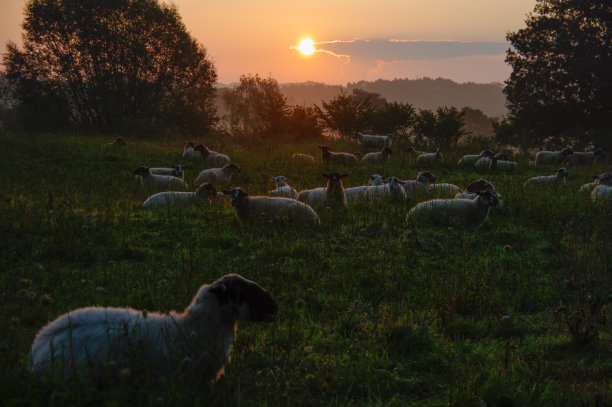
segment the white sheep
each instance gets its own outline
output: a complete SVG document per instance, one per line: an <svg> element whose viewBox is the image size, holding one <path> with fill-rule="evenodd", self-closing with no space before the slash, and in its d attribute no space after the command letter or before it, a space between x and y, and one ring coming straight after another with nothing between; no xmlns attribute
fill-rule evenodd
<svg viewBox="0 0 612 407"><path fill-rule="evenodd" d="M445 183L436 183L429 185L429 193L436 197L454 197L456 194L461 192L461 188L453 184Z"/></svg>
<svg viewBox="0 0 612 407"><path fill-rule="evenodd" d="M184 170L181 164L177 165L173 168L162 168L158 167L150 168L152 174L161 175L170 175L179 178L184 179Z"/></svg>
<svg viewBox="0 0 612 407"><path fill-rule="evenodd" d="M490 167L491 171L514 172L518 172L518 163L516 162L499 159L497 155L491 158Z"/></svg>
<svg viewBox="0 0 612 407"><path fill-rule="evenodd" d="M274 190L268 191L268 196L284 197L289 198L296 199L297 195L297 191L289 186L287 182L290 178L281 175L274 177L272 177L269 179L276 183L276 187Z"/></svg>
<svg viewBox="0 0 612 407"><path fill-rule="evenodd" d="M196 179L196 184L203 184L204 182L208 182L214 185L223 184L227 185L231 182L231 178L233 173L242 171L241 170L240 166L234 163L230 163L220 168L212 168L204 170L200 173Z"/></svg>
<svg viewBox="0 0 612 407"><path fill-rule="evenodd" d="M217 193L215 188L210 183L205 183L198 187L195 192L183 192L167 191L158 193L151 196L144 201L143 206L144 209L152 209L173 206L185 206L196 205L198 204L208 206L211 198L216 196Z"/></svg>
<svg viewBox="0 0 612 407"><path fill-rule="evenodd" d="M215 151L210 150L205 144L200 144L196 146L195 145L194 150L200 152L202 158L203 158L205 165L222 166L226 165L230 163L230 159L227 155L219 153Z"/></svg>
<svg viewBox="0 0 612 407"><path fill-rule="evenodd" d="M524 184L525 187L529 186L540 185L557 185L564 184L568 181L566 179L568 175L568 170L565 168L561 168L556 171L555 175L547 176L541 176L533 177L527 180Z"/></svg>
<svg viewBox="0 0 612 407"><path fill-rule="evenodd" d="M596 180L596 185L592 192L591 196L594 202L606 200L607 201L612 201L612 173L606 173L595 176Z"/></svg>
<svg viewBox="0 0 612 407"><path fill-rule="evenodd" d="M195 145L193 142L189 141L184 143L184 149L182 155L183 158L197 158L201 157L201 153L200 152L195 150Z"/></svg>
<svg viewBox="0 0 612 407"><path fill-rule="evenodd" d="M406 219L407 225L434 224L445 226L455 226L467 228L477 228L485 222L488 217L490 207L495 207L498 203L497 194L493 191L486 190L478 193L478 197L474 199L435 199L420 203L413 207L407 215Z"/></svg>
<svg viewBox="0 0 612 407"><path fill-rule="evenodd" d="M353 139L357 139L362 146L366 148L375 148L382 149L385 147L390 147L395 137L393 134L388 134L383 136L362 134L361 132L356 132L352 137Z"/></svg>
<svg viewBox="0 0 612 407"><path fill-rule="evenodd" d="M242 223L254 222L275 223L281 223L288 222L299 226L308 227L320 225L320 221L318 216L312 208L306 204L293 199L278 197L250 196L240 188L236 187L231 190L224 190L223 193L231 196L231 204L234 208L238 220Z"/></svg>
<svg viewBox="0 0 612 407"><path fill-rule="evenodd" d="M171 187L175 188L188 189L187 185L183 179L168 175L159 175L153 174L149 168L145 166L142 166L137 168L134 172L135 176L139 177L142 183L147 186L153 186L163 188L167 188Z"/></svg>
<svg viewBox="0 0 612 407"><path fill-rule="evenodd" d="M592 165L602 157L604 153L603 149L597 148L590 152L573 152L570 156L569 161L570 165Z"/></svg>
<svg viewBox="0 0 612 407"><path fill-rule="evenodd" d="M484 150L478 155L466 155L464 156L457 162L458 166L473 166L476 162L479 159L483 157L491 157L495 154L490 150Z"/></svg>
<svg viewBox="0 0 612 407"><path fill-rule="evenodd" d="M402 181L402 185L408 197L409 196L415 194L425 194L429 192L429 187L430 183L435 183L436 179L435 175L429 171L422 171L417 174L417 176L413 179Z"/></svg>
<svg viewBox="0 0 612 407"><path fill-rule="evenodd" d="M357 157L353 154L344 152L332 152L328 147L324 146L317 147L322 150L322 159L325 164L335 164L354 165L358 163Z"/></svg>
<svg viewBox="0 0 612 407"><path fill-rule="evenodd" d="M259 285L237 274L228 274L217 280L212 285L202 285L188 307L181 313L171 312L167 314L135 310L130 308L113 308L91 307L78 309L64 314L42 328L35 337L31 350L31 371L43 377L48 368L66 378L78 374L87 379L103 378L104 369L110 367L115 377L121 372L139 370L170 376L178 373L207 381L214 380L223 374L226 361L229 357L236 333L236 324L238 320L270 322L275 319L278 307L272 297Z"/></svg>
<svg viewBox="0 0 612 407"><path fill-rule="evenodd" d="M346 208L347 202L348 202L345 191L342 184L342 178L345 178L349 174L342 174L334 173L328 174L324 173L321 175L327 179L326 187L300 191L297 196L297 200L303 202L316 209L324 208L328 206L334 208Z"/></svg>
<svg viewBox="0 0 612 407"><path fill-rule="evenodd" d="M377 152L371 152L364 155L361 160L362 163L382 163L387 161L392 153L392 151L389 147L384 147L381 151Z"/></svg>
<svg viewBox="0 0 612 407"><path fill-rule="evenodd" d="M382 185L372 186L367 187L365 195L366 199L373 200L386 200L392 202L402 201L406 199L406 192L405 192L401 182L398 178L394 177L390 177L387 181L387 183Z"/></svg>
<svg viewBox="0 0 612 407"><path fill-rule="evenodd" d="M422 165L435 162L437 160L442 160L443 158L440 148L437 148L435 153L426 153L420 154L417 158L417 163L421 165Z"/></svg>
<svg viewBox="0 0 612 407"><path fill-rule="evenodd" d="M305 163L309 163L310 164L314 163L314 158L312 155L297 153L292 154L292 159L297 162Z"/></svg>
<svg viewBox="0 0 612 407"><path fill-rule="evenodd" d="M541 151L537 152L535 156L535 160L536 166L540 165L553 164L558 164L564 161L569 156L573 154L572 150L566 147L559 151Z"/></svg>
<svg viewBox="0 0 612 407"><path fill-rule="evenodd" d="M383 181L382 177L378 174L374 174L370 176L367 185L348 188L345 188L345 192L348 202L351 202L359 200L364 197L368 186L383 185Z"/></svg>

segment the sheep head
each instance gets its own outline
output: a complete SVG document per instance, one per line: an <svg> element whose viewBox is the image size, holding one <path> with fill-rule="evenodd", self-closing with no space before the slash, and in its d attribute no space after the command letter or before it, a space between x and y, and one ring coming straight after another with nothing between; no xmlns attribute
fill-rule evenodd
<svg viewBox="0 0 612 407"><path fill-rule="evenodd" d="M564 156L568 156L573 154L573 151L569 148L565 147L559 152Z"/></svg>
<svg viewBox="0 0 612 407"><path fill-rule="evenodd" d="M180 165L178 165L174 167L179 177L182 177L183 173L183 166L179 164Z"/></svg>
<svg viewBox="0 0 612 407"><path fill-rule="evenodd" d="M495 187L492 183L488 181L483 179L479 179L479 180L473 182L467 186L467 190L468 192L475 193L479 191L488 190L495 191Z"/></svg>
<svg viewBox="0 0 612 407"><path fill-rule="evenodd" d="M134 175L145 176L151 173L149 167L144 166L140 166L134 170Z"/></svg>
<svg viewBox="0 0 612 407"><path fill-rule="evenodd" d="M237 320L257 321L270 322L274 321L278 310L278 306L269 293L258 284L239 275L235 274L228 274L215 281L209 288L208 291L214 294L222 306L231 305L234 311L234 315Z"/></svg>
<svg viewBox="0 0 612 407"><path fill-rule="evenodd" d="M556 172L557 177L558 176L567 177L568 175L568 171L564 166L563 168L559 168Z"/></svg>
<svg viewBox="0 0 612 407"><path fill-rule="evenodd" d="M499 202L498 195L495 191L487 190L484 190L476 192L479 197L489 206L493 207L497 206Z"/></svg>
<svg viewBox="0 0 612 407"><path fill-rule="evenodd" d="M480 157L490 157L494 156L494 153L490 150L486 149L482 151L481 152L479 156Z"/></svg>
<svg viewBox="0 0 612 407"><path fill-rule="evenodd" d="M243 205L245 201L248 196L249 195L240 188L241 187L237 187L230 190L223 190L222 193L226 195L230 195L231 196L231 200L230 202L233 207L239 207Z"/></svg>
<svg viewBox="0 0 612 407"><path fill-rule="evenodd" d="M204 183L197 188L195 192L196 196L201 197L215 197L217 194L217 192L213 185L207 182Z"/></svg>
<svg viewBox="0 0 612 407"><path fill-rule="evenodd" d="M241 167L238 165L232 162L228 164L227 164L222 168L225 169L230 169L234 172L241 172Z"/></svg>
<svg viewBox="0 0 612 407"><path fill-rule="evenodd" d="M425 183L434 183L436 182L436 178L434 174L429 171L423 171L418 173L416 179L418 182Z"/></svg>

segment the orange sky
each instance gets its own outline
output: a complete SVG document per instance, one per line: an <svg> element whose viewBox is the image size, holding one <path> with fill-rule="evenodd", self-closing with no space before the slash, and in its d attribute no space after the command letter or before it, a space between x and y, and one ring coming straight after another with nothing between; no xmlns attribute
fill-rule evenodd
<svg viewBox="0 0 612 407"><path fill-rule="evenodd" d="M344 84L350 81L402 78L445 77L460 82L489 82L506 80L510 70L504 62L505 33L522 27L527 13L533 10L536 0L376 0L312 0L300 3L286 0L232 0L211 2L200 0L174 0L189 31L207 48L217 67L220 83L236 82L241 74L258 73L265 76L270 75L282 83L312 80L334 84ZM0 0L0 41L3 45L10 39L19 41L24 0ZM327 51L305 56L289 46L297 46L303 37L310 37L317 43L341 40L342 44L324 44L314 46Z"/></svg>

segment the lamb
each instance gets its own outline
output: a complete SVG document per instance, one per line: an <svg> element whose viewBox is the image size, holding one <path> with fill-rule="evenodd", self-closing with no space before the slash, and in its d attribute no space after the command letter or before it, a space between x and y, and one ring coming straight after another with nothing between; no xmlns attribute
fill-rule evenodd
<svg viewBox="0 0 612 407"><path fill-rule="evenodd" d="M216 196L217 192L215 188L210 183L205 183L197 188L195 192L184 192L166 191L155 194L146 199L143 204L143 209L151 209L181 205L184 206L199 204L207 206L210 204L210 199Z"/></svg>
<svg viewBox="0 0 612 407"><path fill-rule="evenodd" d="M567 183L566 179L568 175L568 170L565 168L561 168L557 170L555 175L547 176L541 176L533 177L527 180L524 184L525 187L529 186L538 185L558 185Z"/></svg>
<svg viewBox="0 0 612 407"><path fill-rule="evenodd" d="M314 158L312 155L297 153L292 154L292 159L297 162L308 163L312 164L313 162L314 164Z"/></svg>
<svg viewBox="0 0 612 407"><path fill-rule="evenodd" d="M285 197L289 198L296 199L297 195L297 191L289 186L286 181L290 179L281 175L280 175L275 177L271 177L270 180L276 182L276 189L272 190L268 192L268 196Z"/></svg>
<svg viewBox="0 0 612 407"><path fill-rule="evenodd" d="M181 188L185 190L189 188L183 179L168 175L157 175L152 173L150 167L142 166L137 168L134 173L137 177L141 177L141 182L148 186L153 186L160 187L164 188L175 187Z"/></svg>
<svg viewBox="0 0 612 407"><path fill-rule="evenodd" d="M360 132L356 132L352 137L353 139L357 139L362 146L366 148L375 148L382 149L385 147L390 147L395 137L393 134L388 134L384 136L372 135L365 135Z"/></svg>
<svg viewBox="0 0 612 407"><path fill-rule="evenodd" d="M270 197L256 196L250 197L241 188L237 187L230 190L224 190L223 193L231 196L231 204L234 208L238 220L242 223L254 222L261 221L267 223L277 223L288 222L303 227L310 227L320 225L320 221L318 216L312 208L306 204L293 199L278 197Z"/></svg>
<svg viewBox="0 0 612 407"><path fill-rule="evenodd" d="M486 157L490 158L493 157L494 153L490 150L484 150L479 154L481 155L466 155L464 156L457 162L458 166L473 166L479 158Z"/></svg>
<svg viewBox="0 0 612 407"><path fill-rule="evenodd" d="M200 153L206 165L210 165L223 166L230 163L230 159L227 155L223 154L213 151L209 150L207 146L203 144L200 144L196 146L195 145L194 150Z"/></svg>
<svg viewBox="0 0 612 407"><path fill-rule="evenodd" d="M401 182L397 177L391 177L387 180L387 184L380 185L374 186L369 186L366 191L365 196L368 200L382 199L387 200L393 202L402 201L406 199L406 192L405 192Z"/></svg>
<svg viewBox="0 0 612 407"><path fill-rule="evenodd" d="M198 158L202 155L201 154L200 152L195 150L195 145L193 142L189 141L184 143L184 148L182 156L184 158Z"/></svg>
<svg viewBox="0 0 612 407"><path fill-rule="evenodd" d="M350 165L354 165L358 163L358 159L354 154L342 152L332 152L328 147L324 146L317 147L322 150L322 159L325 164L335 163L338 164Z"/></svg>
<svg viewBox="0 0 612 407"><path fill-rule="evenodd" d="M590 152L574 152L570 155L569 160L570 165L592 165L602 157L604 153L603 149L597 148Z"/></svg>
<svg viewBox="0 0 612 407"><path fill-rule="evenodd" d="M413 194L418 193L424 194L429 192L429 187L430 183L435 183L436 179L435 175L429 171L423 171L418 173L414 179L403 181L401 181L403 185L402 185L407 195L408 196Z"/></svg>
<svg viewBox="0 0 612 407"><path fill-rule="evenodd" d="M349 174L341 174L335 173L327 174L323 173L322 176L328 179L326 188L318 188L300 191L296 199L303 202L316 209L323 208L327 206L334 208L346 208L347 203L348 201L342 183L342 178L345 178Z"/></svg>
<svg viewBox="0 0 612 407"><path fill-rule="evenodd" d="M386 162L391 154L392 154L392 150L388 147L384 147L380 152L371 152L364 155L361 159L362 163L377 163Z"/></svg>
<svg viewBox="0 0 612 407"><path fill-rule="evenodd" d="M518 171L518 163L516 162L499 159L498 155L491 158L490 167L491 171L514 172Z"/></svg>
<svg viewBox="0 0 612 407"><path fill-rule="evenodd" d="M422 154L417 157L417 163L423 165L428 163L432 163L439 159L443 159L441 151L438 147L435 153L426 153Z"/></svg>
<svg viewBox="0 0 612 407"><path fill-rule="evenodd" d="M559 164L573 154L572 150L566 147L559 151L540 151L536 154L535 158L536 166L540 165L553 164Z"/></svg>
<svg viewBox="0 0 612 407"><path fill-rule="evenodd" d="M485 222L488 217L490 207L494 207L498 205L498 200L496 192L488 190L478 191L478 196L474 199L435 199L420 203L413 207L407 215L406 219L407 225L415 225L423 223L430 223L445 226L454 226L477 229Z"/></svg>
<svg viewBox="0 0 612 407"><path fill-rule="evenodd" d="M170 175L179 178L184 179L183 168L181 164L177 165L173 168L150 168L150 169L153 174L162 175Z"/></svg>
<svg viewBox="0 0 612 407"><path fill-rule="evenodd" d="M236 332L237 321L273 322L279 309L271 295L256 283L236 274L227 274L209 285L202 285L188 307L181 314L173 311L168 314L135 310L131 308L113 308L91 307L77 309L64 314L42 328L35 337L31 350L31 372L42 377L49 368L66 378L80 373L84 379L93 380L102 378L104 371L110 367L115 377L126 371L130 372L138 369L168 376L180 373L186 377L208 381L217 379L224 374L224 366L230 355Z"/></svg>
<svg viewBox="0 0 612 407"><path fill-rule="evenodd" d="M208 182L214 185L223 184L230 184L233 173L241 171L241 167L234 163L230 163L220 168L212 168L204 170L200 173L196 179L196 183L201 184Z"/></svg>
<svg viewBox="0 0 612 407"><path fill-rule="evenodd" d="M383 185L382 177L378 174L371 175L367 185L365 186L360 186L348 188L345 188L345 192L348 202L356 201L364 197L368 186Z"/></svg>

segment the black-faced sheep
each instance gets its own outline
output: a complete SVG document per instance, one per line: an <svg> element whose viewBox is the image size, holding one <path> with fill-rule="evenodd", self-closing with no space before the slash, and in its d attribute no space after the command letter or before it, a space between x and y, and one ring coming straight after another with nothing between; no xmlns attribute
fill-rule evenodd
<svg viewBox="0 0 612 407"><path fill-rule="evenodd" d="M324 146L317 147L322 150L322 159L325 164L333 164L354 165L358 163L357 157L353 154L344 152L332 152L328 147Z"/></svg>

